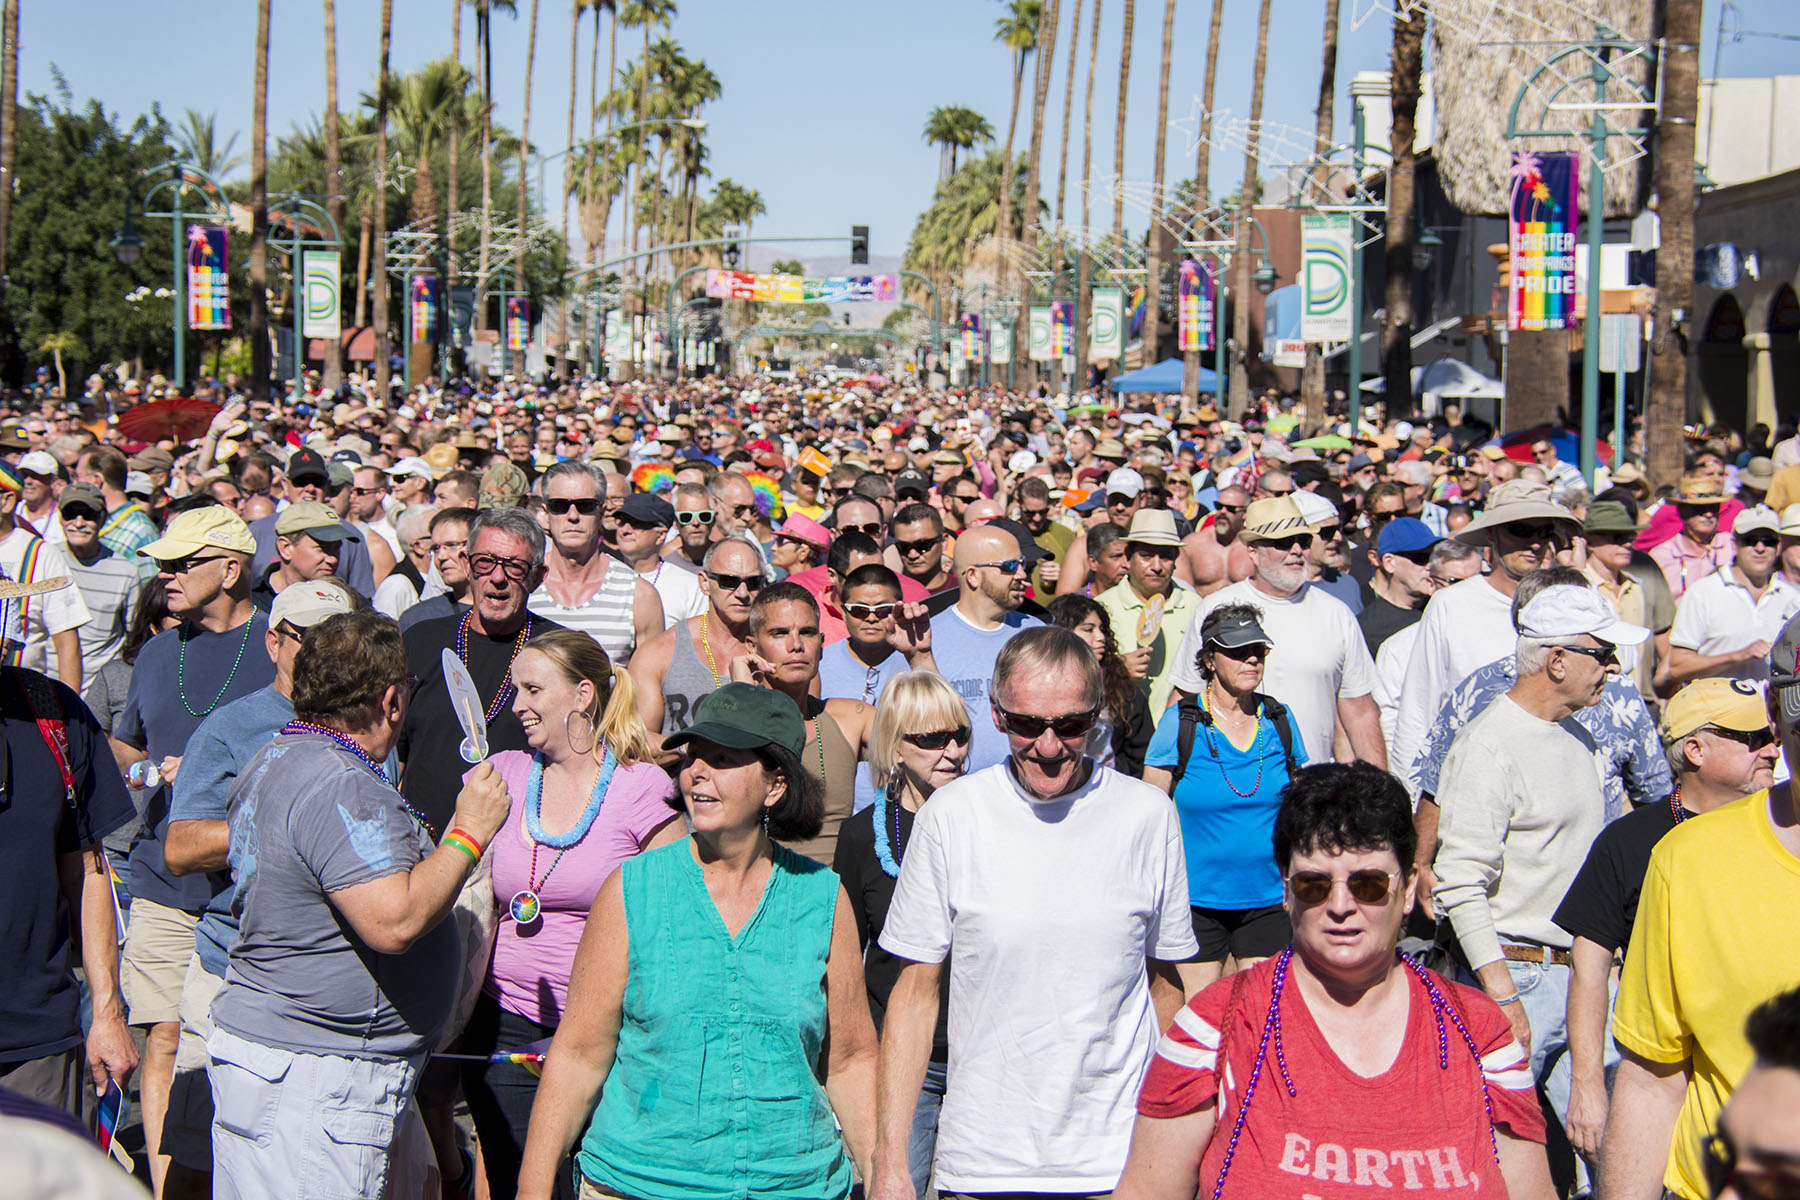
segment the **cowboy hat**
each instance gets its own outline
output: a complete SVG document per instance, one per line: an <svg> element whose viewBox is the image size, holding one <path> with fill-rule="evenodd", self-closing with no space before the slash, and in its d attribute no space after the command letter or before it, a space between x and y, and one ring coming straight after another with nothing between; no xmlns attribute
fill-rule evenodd
<svg viewBox="0 0 1800 1200"><path fill-rule="evenodd" d="M1497 526L1518 522L1552 520L1563 524L1570 535L1579 532L1579 522L1568 509L1552 501L1550 488L1547 484L1515 478L1496 485L1490 494L1487 507L1480 515L1455 533L1455 539L1466 544L1485 545L1488 540L1484 535Z"/></svg>

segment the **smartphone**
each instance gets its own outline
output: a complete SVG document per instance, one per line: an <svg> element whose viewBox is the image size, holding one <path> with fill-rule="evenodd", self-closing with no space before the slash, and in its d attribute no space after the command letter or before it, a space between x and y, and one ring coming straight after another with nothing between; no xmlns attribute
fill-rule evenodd
<svg viewBox="0 0 1800 1200"><path fill-rule="evenodd" d="M116 1131L125 1118L128 1108L128 1100L117 1080L109 1079L106 1091L100 1098L96 1116L96 1143L103 1153L111 1154Z"/></svg>

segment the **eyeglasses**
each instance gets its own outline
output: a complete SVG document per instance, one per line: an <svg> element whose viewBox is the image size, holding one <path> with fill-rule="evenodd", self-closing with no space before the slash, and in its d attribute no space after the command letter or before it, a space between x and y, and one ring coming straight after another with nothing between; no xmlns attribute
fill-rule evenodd
<svg viewBox="0 0 1800 1200"><path fill-rule="evenodd" d="M1557 542L1557 525L1553 522L1539 522L1529 523L1514 522L1503 524L1498 527L1508 538L1525 543L1548 542Z"/></svg>
<svg viewBox="0 0 1800 1200"><path fill-rule="evenodd" d="M1708 1196L1716 1198L1729 1189L1747 1200L1800 1200L1800 1175L1789 1173L1758 1172L1753 1174L1739 1169L1736 1148L1723 1131L1701 1138L1701 1163Z"/></svg>
<svg viewBox="0 0 1800 1200"><path fill-rule="evenodd" d="M1298 534L1282 538L1274 539L1265 539L1260 543L1262 547L1279 551L1284 553L1294 549L1309 549L1313 540L1313 534Z"/></svg>
<svg viewBox="0 0 1800 1200"><path fill-rule="evenodd" d="M977 567L993 567L999 569L1003 573L1009 575L1017 574L1024 569L1025 563L1024 558L1009 558L1011 559L982 562L973 565Z"/></svg>
<svg viewBox="0 0 1800 1200"><path fill-rule="evenodd" d="M1036 741L1047 730L1053 731L1058 738L1069 739L1084 737L1092 728L1099 715L1099 706L1081 712L1050 718L1010 712L993 699L993 707L1000 716L1004 727L1010 734Z"/></svg>
<svg viewBox="0 0 1800 1200"><path fill-rule="evenodd" d="M936 549L943 542L943 534L930 538L912 541L906 541L896 540L893 544L902 556L921 555Z"/></svg>
<svg viewBox="0 0 1800 1200"><path fill-rule="evenodd" d="M1271 498L1277 498L1289 496L1295 490L1291 487L1285 489L1277 488L1265 488L1261 489L1264 496Z"/></svg>
<svg viewBox="0 0 1800 1200"><path fill-rule="evenodd" d="M1217 511L1222 513L1243 514L1247 512L1248 505L1231 505L1222 503L1217 506Z"/></svg>
<svg viewBox="0 0 1800 1200"><path fill-rule="evenodd" d="M1752 753L1759 752L1772 744L1776 741L1776 735L1772 729L1765 729L1758 731L1739 731L1716 726L1705 726L1705 731L1719 737L1733 741L1745 746Z"/></svg>
<svg viewBox="0 0 1800 1200"><path fill-rule="evenodd" d="M950 499L966 504L976 502L982 498L981 494L978 492L974 494L959 493L951 495Z"/></svg>
<svg viewBox="0 0 1800 1200"><path fill-rule="evenodd" d="M1778 536L1742 536L1737 539L1740 546L1769 549L1779 548L1780 540Z"/></svg>
<svg viewBox="0 0 1800 1200"><path fill-rule="evenodd" d="M675 519L678 525L686 526L695 524L709 526L713 523L715 513L711 510L697 510L676 513Z"/></svg>
<svg viewBox="0 0 1800 1200"><path fill-rule="evenodd" d="M1600 647L1591 647L1575 645L1562 645L1557 648L1573 653L1580 654L1590 658L1603 667L1615 665L1619 662L1615 645L1608 644Z"/></svg>
<svg viewBox="0 0 1800 1200"><path fill-rule="evenodd" d="M858 524L845 524L838 527L840 533L858 532L866 534L880 541L885 533L885 526L880 521L870 523Z"/></svg>
<svg viewBox="0 0 1800 1200"><path fill-rule="evenodd" d="M174 575L187 573L199 566L212 561L221 561L228 556L221 555L200 556L196 553L174 559L153 558L159 572Z"/></svg>
<svg viewBox="0 0 1800 1200"><path fill-rule="evenodd" d="M354 495L361 497L383 494L388 490L384 487L377 486L368 488L358 487L353 487L352 491Z"/></svg>
<svg viewBox="0 0 1800 1200"><path fill-rule="evenodd" d="M601 499L597 497L578 498L558 497L544 500L546 510L553 515L567 515L572 509L581 516L592 516L600 510L602 503Z"/></svg>
<svg viewBox="0 0 1800 1200"><path fill-rule="evenodd" d="M907 733L902 735L903 740L921 749L933 751L942 750L953 742L959 746L967 746L971 738L971 729L965 726L950 730L937 731L926 733Z"/></svg>
<svg viewBox="0 0 1800 1200"><path fill-rule="evenodd" d="M1400 878L1399 872L1387 872L1371 869L1365 869L1352 872L1343 880L1352 898L1359 903L1370 905L1386 904ZM1290 892L1301 905L1311 907L1324 903L1330 896L1339 879L1321 872L1303 871L1291 874L1286 881Z"/></svg>
<svg viewBox="0 0 1800 1200"><path fill-rule="evenodd" d="M728 594L737 592L740 588L748 589L752 594L761 589L763 580L761 575L734 575L708 571L708 575L719 588Z"/></svg>
<svg viewBox="0 0 1800 1200"><path fill-rule="evenodd" d="M489 554L477 554L469 557L469 568L472 575L478 578L487 576L497 569L502 571L507 579L513 582L522 582L531 571L531 564L526 560Z"/></svg>
<svg viewBox="0 0 1800 1200"><path fill-rule="evenodd" d="M760 513L755 503L746 504L732 505L732 512L735 517L747 520L753 518Z"/></svg>
<svg viewBox="0 0 1800 1200"><path fill-rule="evenodd" d="M887 620L899 606L894 603L870 604L848 603L843 606L846 615L860 621Z"/></svg>

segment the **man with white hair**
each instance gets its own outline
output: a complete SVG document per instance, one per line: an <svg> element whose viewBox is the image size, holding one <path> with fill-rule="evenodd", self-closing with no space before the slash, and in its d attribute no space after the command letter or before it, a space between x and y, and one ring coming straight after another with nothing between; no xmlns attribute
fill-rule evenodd
<svg viewBox="0 0 1800 1200"><path fill-rule="evenodd" d="M1354 577L1340 569L1344 564L1344 537L1339 509L1326 495L1300 490L1290 493L1303 515L1316 530L1309 556L1309 582L1343 602L1354 615L1359 615L1364 607L1360 586Z"/></svg>
<svg viewBox="0 0 1800 1200"><path fill-rule="evenodd" d="M1420 460L1406 460L1394 464L1390 475L1402 485L1405 514L1421 520L1439 537L1448 536L1447 510L1428 499L1428 492L1433 481L1431 467Z"/></svg>
<svg viewBox="0 0 1800 1200"><path fill-rule="evenodd" d="M1568 1116L1568 1074L1550 1072L1568 1049L1566 1010L1572 938L1554 920L1556 906L1567 892L1604 822L1604 800L1593 748L1570 729L1566 719L1599 701L1619 668L1616 647L1642 643L1648 631L1623 621L1598 593L1587 587L1554 584L1534 596L1518 615L1517 681L1462 730L1447 755L1437 791L1441 804L1434 899L1449 919L1474 979L1507 1015L1560 1119Z"/></svg>
<svg viewBox="0 0 1800 1200"><path fill-rule="evenodd" d="M373 608L397 620L404 611L416 604L425 592L427 579L431 572L433 544L430 527L437 510L430 505L414 505L404 511L396 524L396 538L401 550L401 556L395 567L377 587L372 603Z"/></svg>

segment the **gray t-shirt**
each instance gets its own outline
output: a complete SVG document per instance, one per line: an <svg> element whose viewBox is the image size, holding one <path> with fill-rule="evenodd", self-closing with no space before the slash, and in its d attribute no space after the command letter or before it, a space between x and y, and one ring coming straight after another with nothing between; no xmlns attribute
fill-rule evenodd
<svg viewBox="0 0 1800 1200"><path fill-rule="evenodd" d="M434 845L402 806L400 795L347 750L320 734L278 736L249 760L230 792L230 867L239 884L234 905L241 926L212 1015L219 1026L248 1039L298 1052L356 1056L412 1056L433 1045L451 1007L461 952L452 922L441 922L403 954L385 955L368 948L332 906L328 894L410 869L433 851Z"/></svg>

